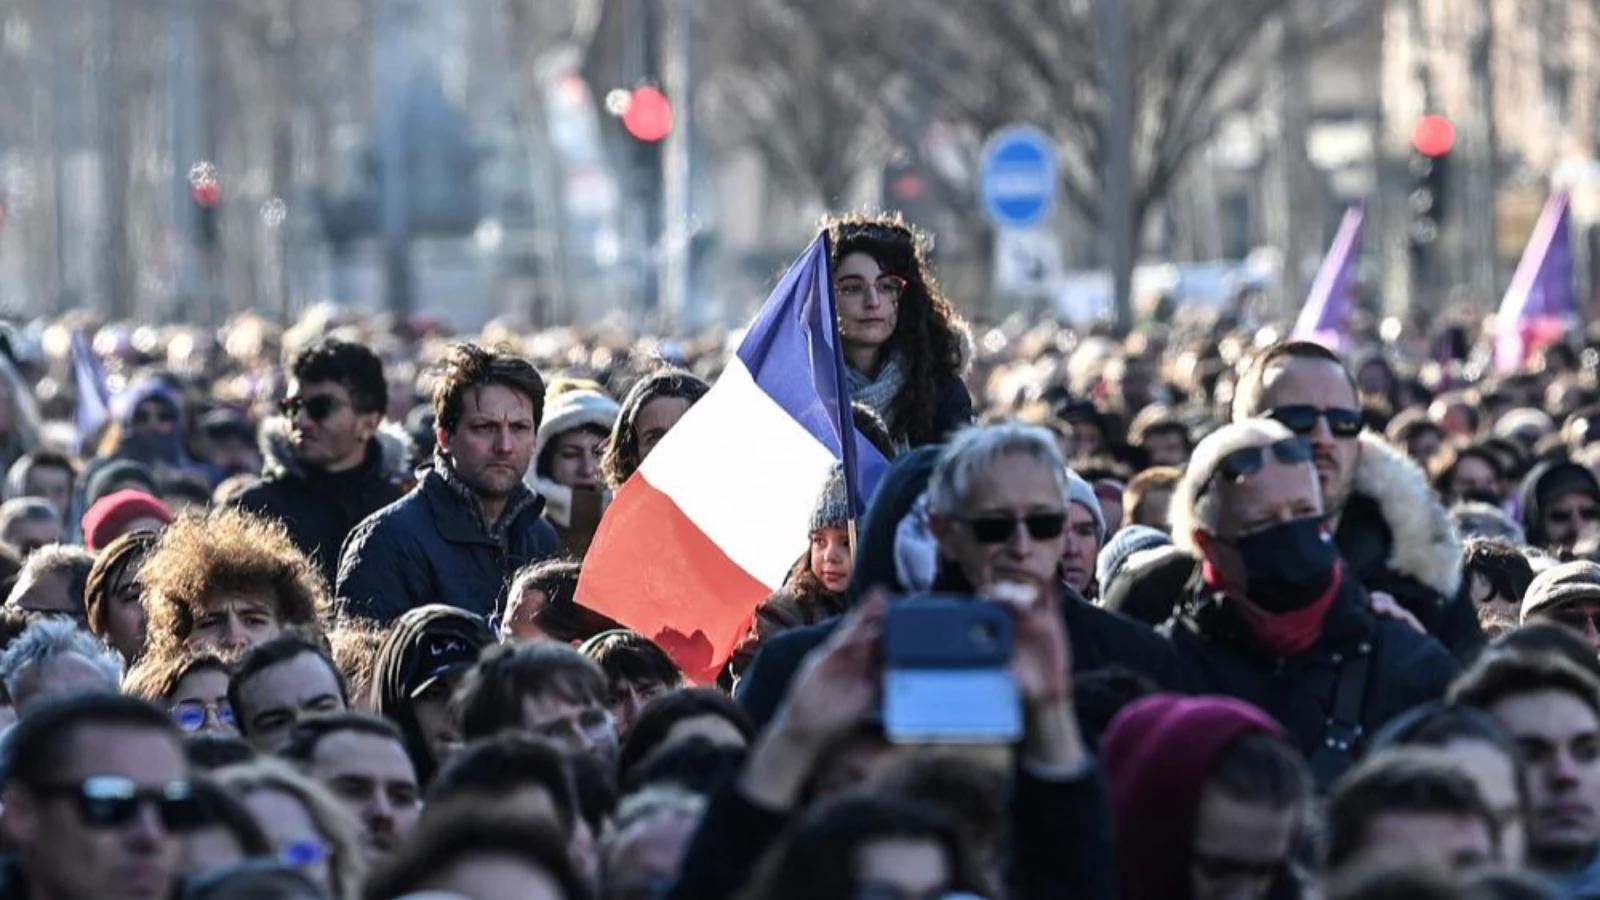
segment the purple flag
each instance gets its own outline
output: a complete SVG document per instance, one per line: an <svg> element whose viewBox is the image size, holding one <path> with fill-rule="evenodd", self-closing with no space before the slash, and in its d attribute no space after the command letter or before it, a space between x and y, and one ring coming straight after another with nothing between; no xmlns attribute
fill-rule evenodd
<svg viewBox="0 0 1600 900"><path fill-rule="evenodd" d="M1364 214L1362 206L1356 205L1347 210L1332 244L1319 270L1292 332L1292 339L1318 343L1336 352L1342 352L1348 339L1348 321L1355 308L1355 294Z"/></svg>
<svg viewBox="0 0 1600 900"><path fill-rule="evenodd" d="M1570 230L1570 208L1568 194L1557 191L1547 202L1495 319L1495 368L1502 373L1514 373L1524 367L1534 352L1561 340L1577 315Z"/></svg>

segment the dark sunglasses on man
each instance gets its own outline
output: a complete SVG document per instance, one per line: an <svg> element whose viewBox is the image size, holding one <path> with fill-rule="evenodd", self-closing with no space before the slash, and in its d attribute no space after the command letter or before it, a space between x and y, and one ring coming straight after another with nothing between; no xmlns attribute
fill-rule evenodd
<svg viewBox="0 0 1600 900"><path fill-rule="evenodd" d="M1585 633L1591 625L1600 633L1600 610L1587 609L1582 607L1571 607L1548 610L1541 613L1542 617L1559 623L1580 633Z"/></svg>
<svg viewBox="0 0 1600 900"><path fill-rule="evenodd" d="M968 526L977 542L984 544L998 544L1010 540L1018 524L1023 525L1032 539L1037 540L1053 539L1061 535L1064 529L1067 516L1064 512L1034 513L1021 517L1002 515L973 517L956 519Z"/></svg>
<svg viewBox="0 0 1600 900"><path fill-rule="evenodd" d="M1203 495L1220 475L1231 481L1255 475L1262 470L1268 453L1281 464L1290 465L1304 464L1312 461L1314 454L1312 446L1305 438L1297 436L1280 440L1265 447L1245 447L1225 455L1196 495Z"/></svg>
<svg viewBox="0 0 1600 900"><path fill-rule="evenodd" d="M1265 417L1278 421L1297 435L1306 436L1315 432L1319 420L1326 420L1330 431L1335 438L1347 439L1359 436L1364 424L1362 412L1355 409L1333 408L1320 408L1309 405L1290 405L1274 408L1268 412Z"/></svg>
<svg viewBox="0 0 1600 900"><path fill-rule="evenodd" d="M80 822L89 827L107 829L122 827L134 821L145 806L153 806L165 828L173 832L187 831L199 826L204 818L201 806L188 782L178 781L151 788L141 788L130 779L119 776L93 776L79 783L46 786L35 791L45 796L74 799Z"/></svg>
<svg viewBox="0 0 1600 900"><path fill-rule="evenodd" d="M337 398L325 394L306 398L298 397L286 397L279 404L281 413L291 421L297 420L303 410L312 421L321 422L343 406L344 402Z"/></svg>
<svg viewBox="0 0 1600 900"><path fill-rule="evenodd" d="M1586 506L1579 509L1557 509L1548 511L1544 517L1551 523L1561 525L1571 524L1578 520L1587 523L1600 522L1600 506Z"/></svg>
<svg viewBox="0 0 1600 900"><path fill-rule="evenodd" d="M158 425L175 425L178 420L177 412L165 406L160 406L153 408L140 409L135 412L133 419L133 425L140 427Z"/></svg>

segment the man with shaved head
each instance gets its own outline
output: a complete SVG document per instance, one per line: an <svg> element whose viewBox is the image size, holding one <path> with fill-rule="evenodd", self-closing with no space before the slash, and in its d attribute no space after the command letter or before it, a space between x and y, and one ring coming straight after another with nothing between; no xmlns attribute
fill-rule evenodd
<svg viewBox="0 0 1600 900"><path fill-rule="evenodd" d="M1262 707L1285 725L1309 758L1318 781L1324 786L1348 768L1366 737L1392 717L1417 704L1442 696L1457 667L1442 645L1397 620L1374 615L1366 589L1349 574L1330 533L1313 443L1275 420L1247 419L1221 428L1198 446L1172 502L1173 541L1201 563L1168 628L1179 657L1181 685L1188 692L1230 695Z"/></svg>

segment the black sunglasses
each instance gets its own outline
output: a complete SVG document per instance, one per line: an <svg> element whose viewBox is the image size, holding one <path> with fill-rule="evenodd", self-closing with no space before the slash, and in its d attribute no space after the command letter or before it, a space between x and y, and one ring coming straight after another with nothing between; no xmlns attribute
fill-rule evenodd
<svg viewBox="0 0 1600 900"><path fill-rule="evenodd" d="M1036 513L1021 517L1007 516L989 516L958 519L970 528L975 539L982 544L997 544L1010 540L1020 522L1033 540L1054 539L1063 533L1067 517L1065 512L1055 513Z"/></svg>
<svg viewBox="0 0 1600 900"><path fill-rule="evenodd" d="M1338 438L1353 438L1360 434L1364 424L1361 410L1334 408L1324 409L1308 405L1291 405L1275 408L1267 413L1267 417L1279 422L1298 435L1305 436L1315 431L1319 419L1325 419L1332 434Z"/></svg>
<svg viewBox="0 0 1600 900"><path fill-rule="evenodd" d="M307 398L297 397L286 397L279 403L280 410L284 416L292 421L298 418L303 410L312 421L321 422L344 405L344 401L328 395L320 395Z"/></svg>
<svg viewBox="0 0 1600 900"><path fill-rule="evenodd" d="M132 822L146 805L153 805L166 829L176 832L190 830L202 824L204 817L202 807L188 782L179 781L152 788L140 788L130 779L119 776L95 776L76 784L47 786L38 790L45 796L74 798L80 820L87 826L98 828L117 828Z"/></svg>
<svg viewBox="0 0 1600 900"><path fill-rule="evenodd" d="M137 426L142 426L160 424L176 424L178 420L177 412L164 407L153 410L148 409L136 411L132 423Z"/></svg>
<svg viewBox="0 0 1600 900"><path fill-rule="evenodd" d="M1600 507L1586 507L1577 510L1566 509L1549 511L1545 517L1552 523L1562 525L1570 524L1580 519L1584 522L1600 522Z"/></svg>
<svg viewBox="0 0 1600 900"><path fill-rule="evenodd" d="M1314 455L1312 445L1304 437L1293 437L1277 441L1265 447L1246 447L1225 455L1201 487L1196 496L1204 496L1219 475L1231 480L1252 476L1262 470L1268 452L1281 464L1293 465L1311 462Z"/></svg>

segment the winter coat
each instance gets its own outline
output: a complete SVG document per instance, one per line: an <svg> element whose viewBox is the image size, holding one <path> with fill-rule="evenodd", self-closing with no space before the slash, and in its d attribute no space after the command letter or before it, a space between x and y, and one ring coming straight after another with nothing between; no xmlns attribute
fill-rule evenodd
<svg viewBox="0 0 1600 900"><path fill-rule="evenodd" d="M233 505L283 522L296 546L314 560L329 586L337 579L341 547L352 530L366 518L400 499L406 493L391 475L393 461L385 459L384 446L377 438L369 440L365 460L356 468L339 474L305 467L294 456L285 435L263 427L261 444L265 462L263 479L238 495Z"/></svg>
<svg viewBox="0 0 1600 900"><path fill-rule="evenodd" d="M845 596L827 591L811 579L805 579L805 584L791 583L778 591L756 608L750 630L736 648L729 666L730 673L736 678L742 675L756 655L763 643L789 630L817 624L846 611Z"/></svg>
<svg viewBox="0 0 1600 900"><path fill-rule="evenodd" d="M1177 653L1178 687L1185 693L1227 695L1254 704L1283 724L1312 762L1319 784L1325 787L1351 764L1367 738L1391 719L1417 705L1441 698L1459 669L1456 662L1439 642L1396 620L1373 614L1366 590L1354 579L1345 578L1323 624L1321 636L1310 649L1281 659L1258 640L1232 602L1212 593L1198 576L1191 583L1180 614L1163 627ZM1340 717L1344 707L1352 711L1348 723ZM1329 740L1349 744L1343 748L1327 746ZM1365 667L1364 684L1355 676Z"/></svg>
<svg viewBox="0 0 1600 900"><path fill-rule="evenodd" d="M438 458L411 493L362 521L350 535L342 551L335 593L340 614L370 618L386 625L410 609L430 603L444 603L489 618L498 611L515 573L526 564L556 557L560 546L552 528L542 517L543 501L523 486L508 504L499 523L491 529L485 523L477 498L448 472L447 464Z"/></svg>
<svg viewBox="0 0 1600 900"><path fill-rule="evenodd" d="M1355 488L1336 529L1335 539L1347 569L1367 591L1389 593L1460 661L1470 660L1486 643L1469 596L1464 591L1461 570L1461 546L1445 507L1434 492L1424 472L1408 457L1376 436L1362 436L1362 458L1356 474Z"/></svg>

